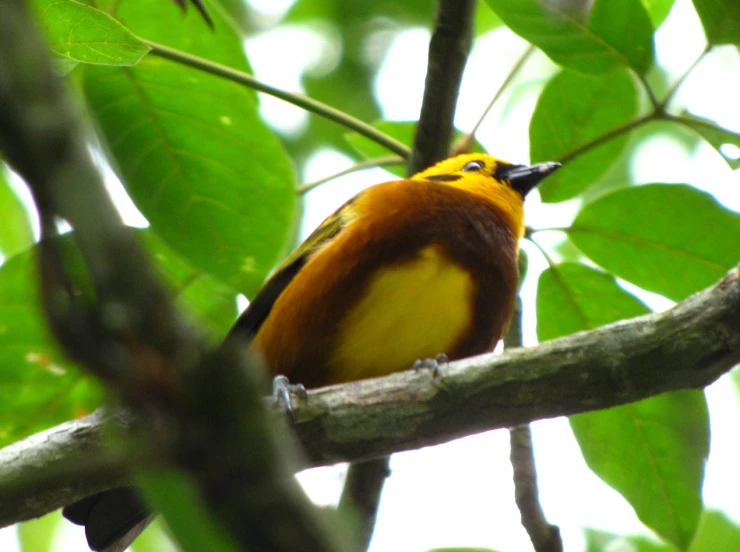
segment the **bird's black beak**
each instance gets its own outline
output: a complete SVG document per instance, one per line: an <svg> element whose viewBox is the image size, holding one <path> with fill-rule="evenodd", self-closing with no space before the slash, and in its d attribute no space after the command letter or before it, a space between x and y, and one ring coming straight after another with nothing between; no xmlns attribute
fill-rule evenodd
<svg viewBox="0 0 740 552"><path fill-rule="evenodd" d="M547 176L561 167L561 164L556 162L546 162L533 165L514 165L500 176L504 179L509 181L512 187L524 197Z"/></svg>

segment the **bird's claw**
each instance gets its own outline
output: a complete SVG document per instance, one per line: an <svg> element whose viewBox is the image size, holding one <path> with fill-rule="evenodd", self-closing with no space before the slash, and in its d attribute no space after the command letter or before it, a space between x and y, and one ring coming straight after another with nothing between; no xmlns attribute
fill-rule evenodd
<svg viewBox="0 0 740 552"><path fill-rule="evenodd" d="M278 375L273 380L273 390L272 395L273 403L285 411L290 417L293 422L295 422L294 407L293 402L291 397L291 393L296 393L302 400L307 401L307 393L305 387L301 384L291 384L286 376L282 375Z"/></svg>
<svg viewBox="0 0 740 552"><path fill-rule="evenodd" d="M442 353L433 358L428 358L421 360L416 360L412 366L412 370L418 371L426 369L431 371L433 378L438 378L440 371L440 366L449 362L447 355Z"/></svg>

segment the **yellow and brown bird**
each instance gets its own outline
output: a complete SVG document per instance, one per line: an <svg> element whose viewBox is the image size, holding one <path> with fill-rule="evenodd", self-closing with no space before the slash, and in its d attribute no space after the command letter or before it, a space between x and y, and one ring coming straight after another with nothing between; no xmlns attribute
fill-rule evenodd
<svg viewBox="0 0 740 552"><path fill-rule="evenodd" d="M409 178L379 184L362 191L325 220L269 279L231 330L226 339L250 342L263 356L273 375L284 375L293 383L314 387L385 375L410 368L416 360L444 354L452 360L492 350L503 334L514 310L518 281L518 245L524 231L523 200L527 193L560 164L545 163L528 166L511 164L478 152L449 158ZM92 550L104 550L148 516L129 489L115 489L64 508L67 518L84 525Z"/></svg>

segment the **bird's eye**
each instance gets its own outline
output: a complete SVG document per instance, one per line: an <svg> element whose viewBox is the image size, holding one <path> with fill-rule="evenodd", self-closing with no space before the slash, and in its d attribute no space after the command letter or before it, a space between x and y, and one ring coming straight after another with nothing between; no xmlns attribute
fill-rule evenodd
<svg viewBox="0 0 740 552"><path fill-rule="evenodd" d="M483 162L479 161L470 161L463 166L462 171L465 172L470 172L482 170L485 166Z"/></svg>

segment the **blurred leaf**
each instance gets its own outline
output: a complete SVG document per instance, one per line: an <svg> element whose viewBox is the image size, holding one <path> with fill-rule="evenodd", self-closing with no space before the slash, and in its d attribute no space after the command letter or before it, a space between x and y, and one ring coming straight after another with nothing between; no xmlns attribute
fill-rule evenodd
<svg viewBox="0 0 740 552"><path fill-rule="evenodd" d="M711 120L691 115L684 115L674 120L680 124L693 130L713 146L733 170L740 168L740 155L729 155L726 149L723 152L723 147L726 143L740 149L740 134L730 131L719 126Z"/></svg>
<svg viewBox="0 0 740 552"><path fill-rule="evenodd" d="M700 19L706 35L707 41L710 45L723 44L735 44L740 43L740 3L735 0L693 0L694 6Z"/></svg>
<svg viewBox="0 0 740 552"><path fill-rule="evenodd" d="M640 520L660 535L682 549L687 547L697 527L702 508L701 491L705 463L709 450L709 421L706 400L701 391L690 390L667 393L641 401L600 411L570 416L569 421L587 464L598 476L624 496L632 506ZM581 264L567 263L549 268L540 275L537 296L537 334L540 341L594 328L607 323L647 313L649 309L636 298L619 287L613 277ZM612 381L594 382L596 393L599 385L615 385Z"/></svg>
<svg viewBox="0 0 740 552"><path fill-rule="evenodd" d="M163 281L176 292L174 296L176 304L192 317L209 329L214 338L220 339L232 325L238 313L236 305L236 290L222 283L211 276L195 268L171 249L160 239L150 231L142 231L139 236L149 252Z"/></svg>
<svg viewBox="0 0 740 552"><path fill-rule="evenodd" d="M410 147L412 146L418 121L379 121L372 124L372 126ZM390 154L387 149L362 135L353 132L345 134L346 141L365 159L374 159L382 157L386 157ZM402 178L406 177L406 167L402 165L384 167L391 173ZM473 152L484 152L483 146L475 139L472 148ZM453 144L464 136L462 132L454 131L452 140Z"/></svg>
<svg viewBox="0 0 740 552"><path fill-rule="evenodd" d="M724 513L713 510L708 510L703 513L697 534L689 549L692 552L736 551L740 549L740 527L728 518Z"/></svg>
<svg viewBox="0 0 740 552"><path fill-rule="evenodd" d="M172 534L183 552L200 552L212 550L222 552L236 552L240 549L227 533L216 522L208 512L192 482L187 476L171 471L138 472L136 479L146 499L163 517Z"/></svg>
<svg viewBox="0 0 740 552"><path fill-rule="evenodd" d="M486 0L489 5L510 29L541 49L555 62L571 69L586 73L603 73L624 65L643 75L652 66L654 52L652 26L648 14L639 0L604 0L565 2L544 2L540 0Z"/></svg>
<svg viewBox="0 0 740 552"><path fill-rule="evenodd" d="M564 160L564 167L537 187L544 202L555 202L573 198L604 175L620 156L629 139L627 133L589 149L568 161L571 154L609 132L627 123L636 117L638 110L637 90L627 70L618 70L599 78L584 76L572 71L563 71L550 80L540 96L530 123L530 157L533 161Z"/></svg>
<svg viewBox="0 0 740 552"><path fill-rule="evenodd" d="M585 527L586 545L586 552L622 551L627 552L677 552L674 546L653 541L641 536L618 535Z"/></svg>
<svg viewBox="0 0 740 552"><path fill-rule="evenodd" d="M474 25L474 35L477 37L497 29L503 25L503 23L496 13L495 13L486 2L477 3Z"/></svg>
<svg viewBox="0 0 740 552"><path fill-rule="evenodd" d="M669 14L674 4L675 0L641 0L641 1L649 16L652 24L653 29L657 29L662 24Z"/></svg>
<svg viewBox="0 0 740 552"><path fill-rule="evenodd" d="M710 195L686 185L651 184L618 190L584 206L567 233L576 246L592 260L617 276L648 290L678 301L716 282L738 261L737 245L740 241L740 215L724 208Z"/></svg>
<svg viewBox="0 0 740 552"><path fill-rule="evenodd" d="M164 59L148 56L135 69L87 68L84 91L119 168L126 189L150 223L153 231L193 264L249 296L253 296L272 267L281 257L292 234L297 202L291 165L277 138L260 120L253 92L235 84ZM225 18L219 5L208 5L216 31L205 28L201 15L191 8L184 17L167 2L157 0L121 3L118 14L136 34L241 70L248 71L240 37Z"/></svg>
<svg viewBox="0 0 740 552"><path fill-rule="evenodd" d="M77 366L66 358L47 329L38 296L36 261L37 248L34 247L13 257L0 267L0 377L0 447L67 420L89 413L102 403L102 392L96 381L82 373Z"/></svg>
<svg viewBox="0 0 740 552"><path fill-rule="evenodd" d="M52 542L57 531L63 523L63 519L60 510L56 510L39 518L17 524L18 534L19 552L47 552L52 549Z"/></svg>
<svg viewBox="0 0 740 552"><path fill-rule="evenodd" d="M2 215L0 219L0 255L6 258L10 257L29 248L34 240L33 232L27 209L11 186L4 166L0 162L0 211Z"/></svg>
<svg viewBox="0 0 740 552"><path fill-rule="evenodd" d="M82 3L71 0L35 0L34 4L40 17L42 28L52 51L64 58L86 63L119 66L129 66L137 64L150 49L127 28L104 12Z"/></svg>

